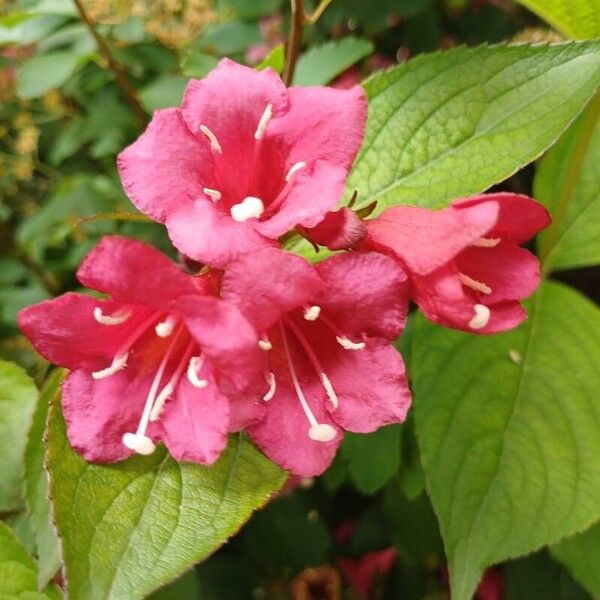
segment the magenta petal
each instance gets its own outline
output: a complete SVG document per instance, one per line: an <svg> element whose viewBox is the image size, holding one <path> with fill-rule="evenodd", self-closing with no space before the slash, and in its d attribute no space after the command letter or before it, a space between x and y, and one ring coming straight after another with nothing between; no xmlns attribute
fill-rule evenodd
<svg viewBox="0 0 600 600"><path fill-rule="evenodd" d="M166 222L170 237L173 243L181 252L194 259L219 268L226 266L231 260L242 254L256 250L275 243L262 236L255 228L254 224L250 222L239 223L233 220L229 214L221 211L209 201L200 199L190 205L174 211L168 215Z"/></svg>
<svg viewBox="0 0 600 600"><path fill-rule="evenodd" d="M186 201L190 201L202 195L203 187L213 187L213 157L209 147L202 143L189 131L178 109L157 110L146 131L131 145L122 152L117 159L120 176L127 194L137 208L154 219L163 222L171 211Z"/></svg>
<svg viewBox="0 0 600 600"><path fill-rule="evenodd" d="M163 440L173 458L179 461L188 461L208 465L214 463L227 444L227 438L229 415L229 404L227 398L219 392L212 377L208 377L208 385L201 389L195 388L184 375L180 380L174 397L166 403L159 422L163 433Z"/></svg>
<svg viewBox="0 0 600 600"><path fill-rule="evenodd" d="M323 283L312 266L304 259L296 255L277 249L264 249L247 255L232 263L225 272L222 283L222 297L238 307L254 326L260 335L274 323L281 315L318 297L324 288Z"/></svg>
<svg viewBox="0 0 600 600"><path fill-rule="evenodd" d="M459 210L453 207L437 211L411 206L400 206L387 209L377 218L366 221L368 231L367 246L380 251L393 254L402 260L411 272L421 275L427 275L452 259L461 251L477 239L485 235L496 223L499 208L496 202L485 202L473 206L466 210Z"/></svg>
<svg viewBox="0 0 600 600"><path fill-rule="evenodd" d="M102 239L86 257L77 271L78 278L82 284L92 289L110 294L113 299L132 304L138 304L155 307L164 311L170 302L182 295L198 293L191 277L163 254L154 248L139 241L118 236L107 236Z"/></svg>
<svg viewBox="0 0 600 600"><path fill-rule="evenodd" d="M335 317L335 322L346 335L356 335L365 332L371 336L382 336L393 340L400 334L405 324L409 299L409 287L407 276L397 262L391 258L375 252L357 252L335 255L315 265L315 269L325 283L327 291L318 303Z"/></svg>
<svg viewBox="0 0 600 600"><path fill-rule="evenodd" d="M518 194L501 192L503 193L491 193L455 201L452 205L459 209L466 209L485 202L493 201L499 204L499 213L497 222L487 237L497 237L508 238L517 244L521 244L531 239L541 230L548 226L551 222L551 218L545 207L530 197Z"/></svg>
<svg viewBox="0 0 600 600"><path fill-rule="evenodd" d="M367 231L363 222L354 211L346 207L344 207L336 211L329 212L322 221L307 231L307 237L314 243L327 247L332 250L338 250L355 247L365 236Z"/></svg>

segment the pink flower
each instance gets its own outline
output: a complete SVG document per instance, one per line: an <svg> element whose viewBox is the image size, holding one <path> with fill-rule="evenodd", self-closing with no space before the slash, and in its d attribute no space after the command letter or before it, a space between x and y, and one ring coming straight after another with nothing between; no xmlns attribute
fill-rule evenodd
<svg viewBox="0 0 600 600"><path fill-rule="evenodd" d="M147 129L136 142L123 151L117 161L126 193L140 210L159 222L165 223L174 244L183 254L220 268L243 253L274 244L278 237L298 225L308 228L315 226L337 205L347 173L362 142L366 117L366 101L363 89L342 90L320 87L286 87L271 69L259 72L224 59L204 80L189 82L181 107L157 111Z"/></svg>
<svg viewBox="0 0 600 600"><path fill-rule="evenodd" d="M456 201L448 208L437 211L407 206L392 207L386 210L378 217L366 222L368 233L364 246L396 257L408 272L411 280L411 295L429 320L443 325L475 333L491 333L514 328L527 317L519 301L533 293L540 281L538 259L528 251L519 247L551 222L545 207L526 196L508 193L492 193Z"/></svg>
<svg viewBox="0 0 600 600"><path fill-rule="evenodd" d="M392 547L380 551L376 551L368 553L357 559L339 558L338 563L340 568L345 577L350 584L358 593L365 600L371 597L373 589L379 578L389 572L397 558L397 550Z"/></svg>
<svg viewBox="0 0 600 600"><path fill-rule="evenodd" d="M222 298L237 306L253 325L260 338L256 359L262 371L263 396L251 404L247 399L236 401L231 415L238 413L237 406L243 403L247 408L247 419L243 425L260 448L276 463L298 475L311 476L321 474L330 463L343 437L343 430L367 433L389 423L403 421L410 404L410 393L407 386L403 362L399 354L390 344L404 328L407 309L407 284L405 274L395 261L378 253L352 253L336 255L313 266L300 257L280 250L267 248L250 254L230 264L222 280Z"/></svg>
<svg viewBox="0 0 600 600"><path fill-rule="evenodd" d="M226 444L229 425L229 402L215 383L216 379L225 388L245 387L247 378L255 378L253 363L246 361L249 352L252 357L257 340L254 330L236 309L213 295L210 278L195 278L185 273L158 251L138 241L117 237L106 237L83 261L76 275L84 286L111 295L107 300L76 293L70 293L25 309L19 313L19 324L39 352L50 361L72 370L63 387L63 406L71 445L89 461L114 461L126 458L133 452L150 455L158 441L163 441L175 459L209 464L215 461Z"/></svg>

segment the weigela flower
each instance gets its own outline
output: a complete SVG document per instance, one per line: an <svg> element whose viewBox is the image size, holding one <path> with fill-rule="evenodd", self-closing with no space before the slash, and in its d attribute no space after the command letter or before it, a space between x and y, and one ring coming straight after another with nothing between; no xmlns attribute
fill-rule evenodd
<svg viewBox="0 0 600 600"><path fill-rule="evenodd" d="M491 333L514 328L527 317L519 301L533 293L540 281L539 263L535 255L518 246L531 238L550 223L549 214L541 204L525 196L509 193L492 193L455 201L449 208L437 211L408 206L398 206L387 209L377 218L366 221L368 234L364 242L365 246L396 257L409 274L411 282L411 295L428 319L439 324L475 333Z"/></svg>
<svg viewBox="0 0 600 600"><path fill-rule="evenodd" d="M221 267L240 254L274 244L277 238L298 225L307 228L317 225L338 203L347 173L362 142L367 109L364 91L359 87L344 91L321 87L285 87L279 77L270 69L258 72L224 58L204 80L189 82L181 107L157 111L147 129L138 140L119 155L118 164L125 191L139 210L165 225L174 244L185 255L215 267Z"/></svg>
<svg viewBox="0 0 600 600"><path fill-rule="evenodd" d="M340 558L338 561L339 566L346 579L361 598L366 600L371 597L373 589L380 580L383 577L390 571L397 559L398 552L395 548L391 547L386 549L377 551L370 552L358 558L353 559L347 558Z"/></svg>
<svg viewBox="0 0 600 600"><path fill-rule="evenodd" d="M406 275L394 260L381 254L360 252L335 255L313 266L300 257L277 249L267 248L250 254L231 263L223 276L221 291L223 299L237 306L253 325L260 339L256 351L256 361L260 366L263 395L254 401L244 398L232 402L232 419L241 414L244 420L236 425L245 428L260 448L276 463L298 475L309 476L320 474L330 463L342 439L344 430L367 433L389 423L403 421L411 401L401 356L390 344L402 331L406 318L408 294Z"/></svg>
<svg viewBox="0 0 600 600"><path fill-rule="evenodd" d="M88 461L113 461L125 458L134 452L150 455L158 441L163 441L175 459L209 464L215 461L226 444L229 425L229 401L216 384L217 379L225 389L246 385L246 378L255 378L253 363L245 360L253 355L257 341L254 330L235 308L214 296L210 279L188 275L158 251L140 242L114 236L103 239L81 264L77 276L83 285L109 295L109 300L76 293L70 293L25 309L19 313L19 324L39 352L50 361L71 370L63 388L62 401L70 442Z"/></svg>

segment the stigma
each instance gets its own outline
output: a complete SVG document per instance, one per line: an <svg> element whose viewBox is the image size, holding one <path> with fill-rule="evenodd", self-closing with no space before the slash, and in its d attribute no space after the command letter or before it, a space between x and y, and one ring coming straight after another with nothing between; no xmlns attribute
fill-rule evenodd
<svg viewBox="0 0 600 600"><path fill-rule="evenodd" d="M264 205L261 199L253 196L246 196L243 201L231 207L230 212L233 219L237 222L244 222L252 218L258 218L264 213Z"/></svg>
<svg viewBox="0 0 600 600"><path fill-rule="evenodd" d="M473 308L475 313L475 314L470 320L468 324L470 328L476 330L484 328L488 323L490 319L491 313L490 309L486 306L482 304L475 304Z"/></svg>

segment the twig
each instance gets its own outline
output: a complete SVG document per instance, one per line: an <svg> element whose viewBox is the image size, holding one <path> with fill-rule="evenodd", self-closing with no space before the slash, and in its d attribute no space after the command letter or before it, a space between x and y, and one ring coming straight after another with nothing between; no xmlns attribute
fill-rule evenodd
<svg viewBox="0 0 600 600"><path fill-rule="evenodd" d="M305 13L304 16L305 23L312 25L316 23L323 13L327 7L331 4L332 0L322 0L318 6L311 15Z"/></svg>
<svg viewBox="0 0 600 600"><path fill-rule="evenodd" d="M94 38L102 55L107 62L115 77L117 83L121 89L135 116L140 126L143 128L147 125L147 115L138 99L136 90L129 81L121 65L117 62L103 37L97 31L93 23L87 14L80 0L73 0L81 17L91 34Z"/></svg>
<svg viewBox="0 0 600 600"><path fill-rule="evenodd" d="M303 0L291 0L292 20L286 51L286 63L284 73L284 82L288 87L292 83L296 64L300 49L304 24L305 16L303 8Z"/></svg>

